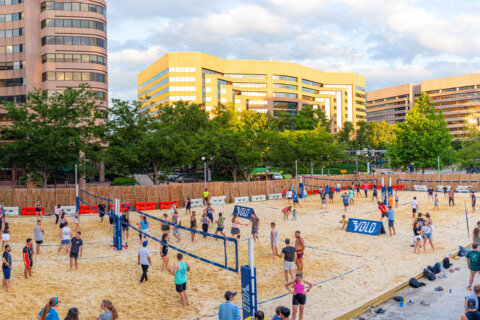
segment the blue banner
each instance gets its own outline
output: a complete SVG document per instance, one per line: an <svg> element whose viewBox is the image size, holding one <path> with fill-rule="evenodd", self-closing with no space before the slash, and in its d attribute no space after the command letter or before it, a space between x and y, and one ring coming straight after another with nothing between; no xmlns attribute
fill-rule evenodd
<svg viewBox="0 0 480 320"><path fill-rule="evenodd" d="M238 216L238 217L250 220L251 219L251 215L255 213L253 208L245 207L236 205L234 208L233 214L237 214Z"/></svg>
<svg viewBox="0 0 480 320"><path fill-rule="evenodd" d="M304 196L304 185L305 184L301 183L299 185L299 198L303 198Z"/></svg>
<svg viewBox="0 0 480 320"><path fill-rule="evenodd" d="M387 205L388 200L387 195L387 191L385 186L382 186L381 189L382 197L382 201L383 205Z"/></svg>
<svg viewBox="0 0 480 320"><path fill-rule="evenodd" d="M380 221L365 220L361 219L349 218L346 230L348 232L365 234L372 235L379 235L381 230L384 224Z"/></svg>
<svg viewBox="0 0 480 320"><path fill-rule="evenodd" d="M393 188L392 186L388 186L387 193L388 193L388 197L393 196Z"/></svg>
<svg viewBox="0 0 480 320"><path fill-rule="evenodd" d="M256 280L256 268L252 269L247 265L241 267L241 283L242 289L241 293L242 297L242 310L243 315L242 319L245 319L249 317L253 318L255 313L257 309L257 303Z"/></svg>

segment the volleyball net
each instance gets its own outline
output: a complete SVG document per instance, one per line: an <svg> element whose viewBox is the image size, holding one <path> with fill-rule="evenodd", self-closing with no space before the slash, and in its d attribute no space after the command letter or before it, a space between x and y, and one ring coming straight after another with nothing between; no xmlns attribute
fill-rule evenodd
<svg viewBox="0 0 480 320"><path fill-rule="evenodd" d="M422 191L426 192L430 187L434 188L434 192L440 192L449 191L452 189L456 193L467 193L480 190L480 180L476 180L452 179L449 180L445 179L436 180L414 179L397 179L397 185L403 185L405 186L404 190L411 191Z"/></svg>
<svg viewBox="0 0 480 320"><path fill-rule="evenodd" d="M113 220L113 246L119 250L126 247L127 241L131 242L135 241L134 236L129 235L129 239L122 239L122 225L126 226L140 235L164 245L183 254L204 262L229 271L235 272L239 272L238 249L238 243L236 239L211 233L216 227L210 227L210 232L202 232L200 223L201 215L197 215L197 225L200 230L189 228L180 224L190 224L191 215L182 215L185 220L177 224L164 218L163 212L169 214L171 219L171 215L166 212L157 211L149 214L138 210L126 204L119 204L118 200L111 199L90 193L83 189L79 189L77 200L77 210L84 210L89 209L90 213L95 213L99 212L110 216ZM169 225L169 239L165 242L162 241L162 225ZM149 221L148 232L141 229L140 223L144 216ZM128 223L121 216L123 212L128 212ZM104 204L106 209L102 210L100 204ZM180 242L175 235L180 236Z"/></svg>
<svg viewBox="0 0 480 320"><path fill-rule="evenodd" d="M307 187L316 188L328 186L335 187L339 184L342 186L361 185L378 185L378 181L374 178L368 179L348 179L328 178L324 178L309 176L303 176L304 186Z"/></svg>

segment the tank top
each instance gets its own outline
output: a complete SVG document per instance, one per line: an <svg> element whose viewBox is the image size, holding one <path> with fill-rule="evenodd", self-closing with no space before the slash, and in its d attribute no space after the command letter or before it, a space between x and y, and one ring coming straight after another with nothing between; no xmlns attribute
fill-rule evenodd
<svg viewBox="0 0 480 320"><path fill-rule="evenodd" d="M208 226L208 220L209 222L208 217L204 216L203 216L202 217L202 224L207 224Z"/></svg>
<svg viewBox="0 0 480 320"><path fill-rule="evenodd" d="M7 222L5 222L5 224L3 232L5 234L9 234L9 226Z"/></svg>
<svg viewBox="0 0 480 320"><path fill-rule="evenodd" d="M276 242L277 240L278 235L278 231L277 228L272 229L274 230L274 237L272 240L272 234L270 234L271 240L272 242Z"/></svg>
<svg viewBox="0 0 480 320"><path fill-rule="evenodd" d="M294 289L294 293L299 294L303 294L305 292L305 288L304 284L303 284L299 282L295 281Z"/></svg>
<svg viewBox="0 0 480 320"><path fill-rule="evenodd" d="M218 228L223 228L224 226L224 219L223 217L219 217L218 220Z"/></svg>
<svg viewBox="0 0 480 320"><path fill-rule="evenodd" d="M167 256L168 252L168 248L167 244L168 244L167 240L162 241L165 243L162 247L162 254L163 256Z"/></svg>
<svg viewBox="0 0 480 320"><path fill-rule="evenodd" d="M174 281L176 285L180 285L186 283L187 281L187 273L186 275L187 267L186 262L178 262L179 267L174 277Z"/></svg>
<svg viewBox="0 0 480 320"><path fill-rule="evenodd" d="M232 228L237 228L238 229L240 225L238 224L240 223L235 222L238 220L235 220L232 224Z"/></svg>
<svg viewBox="0 0 480 320"><path fill-rule="evenodd" d="M190 221L191 222L190 227L192 228L196 228L197 224L196 218L192 217Z"/></svg>

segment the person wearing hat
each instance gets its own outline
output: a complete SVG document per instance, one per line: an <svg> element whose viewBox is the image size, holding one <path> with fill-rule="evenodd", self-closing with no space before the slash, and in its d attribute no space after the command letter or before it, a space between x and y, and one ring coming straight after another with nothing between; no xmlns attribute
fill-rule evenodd
<svg viewBox="0 0 480 320"><path fill-rule="evenodd" d="M226 300L227 301L221 304L220 303L218 315L219 315L219 320L241 320L240 311L239 312L239 307L232 302L235 298L237 294L237 292L231 291L227 291L224 296Z"/></svg>
<svg viewBox="0 0 480 320"><path fill-rule="evenodd" d="M467 312L463 315L462 315L460 319L463 320L480 320L480 313L477 309L477 299L475 298L469 298L467 301Z"/></svg>
<svg viewBox="0 0 480 320"><path fill-rule="evenodd" d="M142 275L140 281L141 284L144 280L148 282L148 278L147 273L148 269L151 264L151 255L150 251L146 248L148 244L148 241L143 241L142 245L144 245L139 249L138 254L138 264L141 265L142 271Z"/></svg>
<svg viewBox="0 0 480 320"><path fill-rule="evenodd" d="M393 235L397 234L396 233L394 226L394 211L391 205L388 206L387 215L389 231L390 236L392 236L392 228L393 230Z"/></svg>
<svg viewBox="0 0 480 320"><path fill-rule="evenodd" d="M2 281L2 287L4 287L7 293L8 291L9 293L9 281L11 272L12 258L11 253L10 255L11 249L10 245L6 245L5 248L4 252L2 256L2 269L4 277Z"/></svg>

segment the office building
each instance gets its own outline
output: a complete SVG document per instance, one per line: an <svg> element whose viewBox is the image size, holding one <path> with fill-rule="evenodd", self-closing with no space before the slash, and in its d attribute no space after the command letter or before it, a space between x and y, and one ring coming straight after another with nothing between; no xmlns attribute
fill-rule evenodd
<svg viewBox="0 0 480 320"><path fill-rule="evenodd" d="M480 74L471 74L423 81L419 84L410 84L373 91L367 93L367 122L377 121L375 122L384 121L394 123L404 121L406 114L414 104L417 97L423 92L427 93L437 109L443 111L447 125L453 135L458 138L464 137L467 132L466 128L470 125L480 123Z"/></svg>
<svg viewBox="0 0 480 320"><path fill-rule="evenodd" d="M138 75L138 98L141 103L141 111L154 115L159 112L166 104L181 100L204 105L207 112L211 112L220 104L233 104L238 111L249 110L276 115L283 110L295 114L306 104L311 105L315 108L321 108L332 122L332 132L341 129L344 122L349 121L356 125L357 121L365 120L365 80L363 76L351 73L336 73L324 72L297 64L277 61L242 60L229 60L198 52L166 53Z"/></svg>
<svg viewBox="0 0 480 320"><path fill-rule="evenodd" d="M0 0L0 102L6 101L16 103L25 102L27 93L36 89L47 90L49 95L63 90L67 87L78 88L81 83L88 83L101 99L105 101L104 107L107 108L108 94L106 0L51 1L31 0ZM0 109L0 120L3 124L10 122L5 111ZM9 173L3 170L0 175L0 180L4 180ZM15 181L15 173L10 178Z"/></svg>

